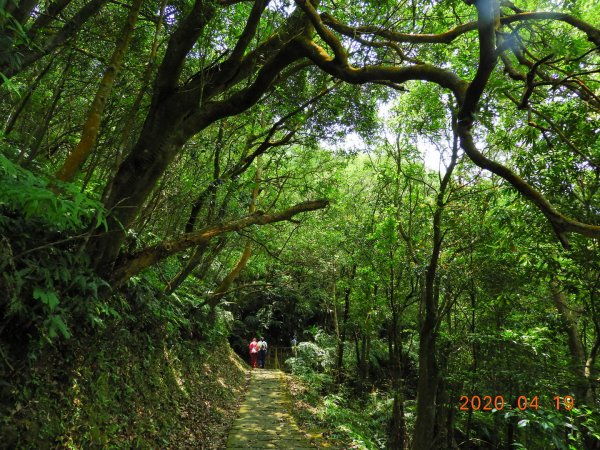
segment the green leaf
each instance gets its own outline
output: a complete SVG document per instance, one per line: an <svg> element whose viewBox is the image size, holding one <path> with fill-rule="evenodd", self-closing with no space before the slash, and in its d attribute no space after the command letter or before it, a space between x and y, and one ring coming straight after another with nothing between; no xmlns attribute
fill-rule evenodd
<svg viewBox="0 0 600 450"><path fill-rule="evenodd" d="M56 338L59 332L63 337L67 339L71 337L71 334L68 328L64 322L61 316L57 315L52 315L47 319L46 324L48 328L48 336L52 339Z"/></svg>
<svg viewBox="0 0 600 450"><path fill-rule="evenodd" d="M60 302L55 292L51 291L47 291L47 290L36 287L33 292L33 298L39 300L49 308L50 312L54 311Z"/></svg>

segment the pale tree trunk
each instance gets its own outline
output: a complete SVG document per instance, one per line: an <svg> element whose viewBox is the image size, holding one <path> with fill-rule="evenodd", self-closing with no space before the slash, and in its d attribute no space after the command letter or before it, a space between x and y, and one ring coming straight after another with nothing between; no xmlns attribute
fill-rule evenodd
<svg viewBox="0 0 600 450"><path fill-rule="evenodd" d="M95 146L104 109L111 93L114 82L119 72L136 23L143 0L133 0L131 7L124 26L118 38L108 66L105 71L100 83L84 124L81 139L77 145L68 156L63 165L55 175L57 179L64 181L72 181L79 170Z"/></svg>
<svg viewBox="0 0 600 450"><path fill-rule="evenodd" d="M418 384L417 391L416 419L412 450L432 450L437 445L435 441L436 405L440 377L436 354L436 347L438 316L439 292L439 282L437 278L437 270L443 242L442 221L443 212L446 204L446 192L457 160L458 138L455 131L454 136L453 149L451 161L441 182L437 198L437 203L433 219L433 246L429 264L425 276L425 287L422 296L422 305L423 315L420 332ZM453 127L456 131L456 121L453 116Z"/></svg>

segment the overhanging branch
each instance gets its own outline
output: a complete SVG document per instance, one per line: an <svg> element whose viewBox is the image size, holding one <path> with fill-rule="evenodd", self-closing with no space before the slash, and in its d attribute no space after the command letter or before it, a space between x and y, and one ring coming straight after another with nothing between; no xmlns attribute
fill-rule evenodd
<svg viewBox="0 0 600 450"><path fill-rule="evenodd" d="M506 180L526 198L535 204L550 222L556 234L563 246L568 247L567 232L574 232L590 237L596 238L600 237L600 226L585 224L563 215L539 192L509 168L484 156L477 148L473 140L471 131L476 110L484 89L497 60L497 55L495 47L495 27L497 23L493 16L494 12L490 3L486 2L478 2L479 24L480 58L477 72L466 93L465 100L462 104L459 114L458 132L460 139L461 146L467 155L477 166L490 171Z"/></svg>
<svg viewBox="0 0 600 450"><path fill-rule="evenodd" d="M564 246L568 246L568 242L565 234L567 232L575 232L589 237L596 238L600 238L600 226L585 224L563 215L558 211L554 207L545 197L509 168L484 156L475 146L470 130L464 124L459 124L459 133L461 141L461 146L467 155L476 165L493 173L501 177L510 183L521 194L537 206L550 222L559 239Z"/></svg>
<svg viewBox="0 0 600 450"><path fill-rule="evenodd" d="M374 35L390 41L415 44L432 43L449 44L459 37L478 28L477 22L470 22L462 24L444 32L435 34L403 33L375 26L350 26L338 21L329 14L325 13L319 15L323 23L339 33L351 38L363 35ZM578 29L587 35L589 41L600 47L600 30L585 22L569 14L556 12L524 12L516 14L502 16L499 20L501 25L506 25L517 22L538 21L562 21Z"/></svg>
<svg viewBox="0 0 600 450"><path fill-rule="evenodd" d="M328 200L322 199L300 203L279 213L269 214L258 212L239 219L222 224L208 227L194 232L184 234L178 239L165 241L134 253L119 263L113 272L111 279L113 287L118 289L129 279L144 269L155 264L160 261L187 249L207 242L215 237L228 232L238 231L253 225L262 225L289 220L300 213L322 209L326 208L329 204Z"/></svg>

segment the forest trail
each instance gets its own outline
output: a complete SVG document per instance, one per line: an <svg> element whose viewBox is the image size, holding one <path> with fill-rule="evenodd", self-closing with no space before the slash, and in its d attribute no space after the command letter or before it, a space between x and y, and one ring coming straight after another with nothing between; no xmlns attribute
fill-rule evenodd
<svg viewBox="0 0 600 450"><path fill-rule="evenodd" d="M274 370L263 370L257 369L252 371L250 383L246 397L232 426L227 442L227 450L256 449L304 450L322 446L313 439L309 439L299 428L289 413L290 401L284 393L284 387L281 380L282 372Z"/></svg>

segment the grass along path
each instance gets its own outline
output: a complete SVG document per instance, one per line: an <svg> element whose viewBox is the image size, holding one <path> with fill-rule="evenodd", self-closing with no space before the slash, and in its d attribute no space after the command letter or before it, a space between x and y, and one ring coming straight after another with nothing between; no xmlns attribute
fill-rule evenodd
<svg viewBox="0 0 600 450"><path fill-rule="evenodd" d="M288 396L284 394L284 387L281 379L282 375L280 371L256 369L252 371L252 375L247 394L231 429L227 443L227 450L253 449L260 450L270 449L293 450L313 449L324 446L318 439L312 439L301 431L289 413L290 403Z"/></svg>

